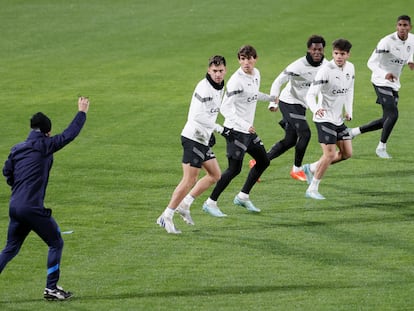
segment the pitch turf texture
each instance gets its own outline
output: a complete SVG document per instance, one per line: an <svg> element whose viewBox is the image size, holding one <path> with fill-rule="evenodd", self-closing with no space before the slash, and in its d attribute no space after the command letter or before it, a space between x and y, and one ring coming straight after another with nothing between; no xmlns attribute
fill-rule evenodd
<svg viewBox="0 0 414 311"><path fill-rule="evenodd" d="M305 54L307 38L312 34L322 34L327 40L326 56L330 59L330 43L341 36L353 42L351 60L356 66L354 120L348 124L351 128L380 116L380 107L374 104L375 98L366 62L379 38L394 31L397 15L414 15L406 1L221 1L158 0L148 1L100 1L2 0L0 14L0 99L2 138L0 142L0 156L5 160L11 145L26 138L30 115L41 110L51 117L55 134L63 130L75 113L77 94L91 97L91 105L86 126L76 141L56 155L46 200L63 231L74 230L65 240L60 284L76 294L72 301L63 303L52 303L41 300L45 281L47 248L36 235L30 234L20 253L6 268L0 277L0 310L411 310L414 306L414 213L413 124L414 72L404 69L400 97L400 118L388 144L393 160L381 160L374 155L380 132L371 132L353 140L354 158L330 168L319 188L326 201L315 201L303 197L307 185L288 177L293 158L293 150L273 161L250 197L262 211L258 216L232 205L232 199L241 187L248 170L247 157L242 172L221 196L218 204L229 217L219 220L202 212L201 205L211 191L197 199L191 210L196 226L190 228L177 216L175 223L184 233L179 236L169 235L155 224L181 177L181 159L180 132L185 122L193 87L206 73L206 61L212 54L223 54L228 60L228 79L238 66L235 52L243 44L252 44L259 52L258 66L262 75L262 90L268 92L274 78L288 63ZM255 126L267 149L284 134L277 124L281 115L267 112L267 103L259 103L256 115ZM4 181L0 186L0 224L1 248L6 240L9 190ZM304 163L315 161L321 153L312 123L313 136ZM226 166L224 139L218 137L215 152L223 170Z"/></svg>

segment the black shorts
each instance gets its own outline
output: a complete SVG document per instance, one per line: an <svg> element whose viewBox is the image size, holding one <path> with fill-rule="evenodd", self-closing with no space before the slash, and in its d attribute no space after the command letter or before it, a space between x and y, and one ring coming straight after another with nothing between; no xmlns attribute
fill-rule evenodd
<svg viewBox="0 0 414 311"><path fill-rule="evenodd" d="M319 122L315 122L316 127L318 132L318 139L319 143L328 144L336 144L337 141L344 140L350 140L352 139L348 131L348 128L343 124L339 126L336 125L328 122L324 122L320 123Z"/></svg>
<svg viewBox="0 0 414 311"><path fill-rule="evenodd" d="M309 130L309 126L306 119L306 108L299 104L290 104L280 101L279 104L279 108L283 116L283 120L279 124L283 125L284 129L287 130L291 129L297 132L300 132Z"/></svg>
<svg viewBox="0 0 414 311"><path fill-rule="evenodd" d="M216 158L211 148L195 141L189 139L185 137L181 136L181 140L183 148L183 154L182 163L187 164L189 163L191 167L201 168L203 162Z"/></svg>
<svg viewBox="0 0 414 311"><path fill-rule="evenodd" d="M393 105L397 106L398 104L399 96L398 91L396 91L389 87L379 86L373 85L376 93L377 94L377 98L376 103L383 105Z"/></svg>
<svg viewBox="0 0 414 311"><path fill-rule="evenodd" d="M230 130L230 135L226 136L227 148L227 157L237 160L242 160L246 152L253 153L262 152L266 153L264 146L260 138L257 134L253 134L249 133L248 134L232 130Z"/></svg>

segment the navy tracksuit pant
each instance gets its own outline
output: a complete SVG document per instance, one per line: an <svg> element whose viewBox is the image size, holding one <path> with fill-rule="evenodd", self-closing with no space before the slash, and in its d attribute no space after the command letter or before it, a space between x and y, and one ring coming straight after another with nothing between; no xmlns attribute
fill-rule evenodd
<svg viewBox="0 0 414 311"><path fill-rule="evenodd" d="M56 288L60 273L60 265L63 247L64 243L58 226L51 214L51 210L43 208L17 208L11 207L9 211L10 220L8 230L6 246L0 254L0 274L10 260L12 260L18 253L25 239L32 230L48 245L49 249L47 263L47 278L46 287L52 290Z"/></svg>

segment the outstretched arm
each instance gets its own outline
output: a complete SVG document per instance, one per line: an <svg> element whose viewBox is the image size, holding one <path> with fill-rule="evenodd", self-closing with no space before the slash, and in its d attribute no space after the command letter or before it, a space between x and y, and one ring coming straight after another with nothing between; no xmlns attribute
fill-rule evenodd
<svg viewBox="0 0 414 311"><path fill-rule="evenodd" d="M46 153L53 153L61 149L75 139L78 135L83 127L83 126L86 121L86 114L89 108L89 98L80 96L78 100L78 112L72 121L66 129L60 134L55 135L51 137L46 146Z"/></svg>

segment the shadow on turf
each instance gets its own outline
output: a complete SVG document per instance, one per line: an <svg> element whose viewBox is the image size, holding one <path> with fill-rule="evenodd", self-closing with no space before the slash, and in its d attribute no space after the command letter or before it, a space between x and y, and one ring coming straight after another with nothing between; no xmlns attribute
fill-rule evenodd
<svg viewBox="0 0 414 311"><path fill-rule="evenodd" d="M297 291L322 290L327 289L355 289L362 288L383 286L383 283L366 284L359 286L343 284L338 284L338 282L331 282L333 283L315 284L311 284L307 285L303 284L297 285L273 286L237 286L221 287L192 290L171 291L155 292L129 293L117 294L101 296L76 296L66 301L55 301L49 302L45 301L45 303L69 303L70 301L89 300L116 300L158 297L156 298L185 297L195 297L231 295L242 295L274 292ZM39 299L19 299L21 300L9 301L0 301L0 305L4 304L29 303L42 301ZM402 285L399 281L397 284Z"/></svg>
<svg viewBox="0 0 414 311"><path fill-rule="evenodd" d="M380 178L389 177L390 175L389 170L387 169L383 169L377 168L376 170L368 171L363 170L355 171L349 170L351 171L343 171L341 174L342 177L359 177L363 179L370 178ZM408 177L412 177L414 174L414 169L411 169L407 168L409 169L399 170L394 170L392 176L393 177L401 178Z"/></svg>

